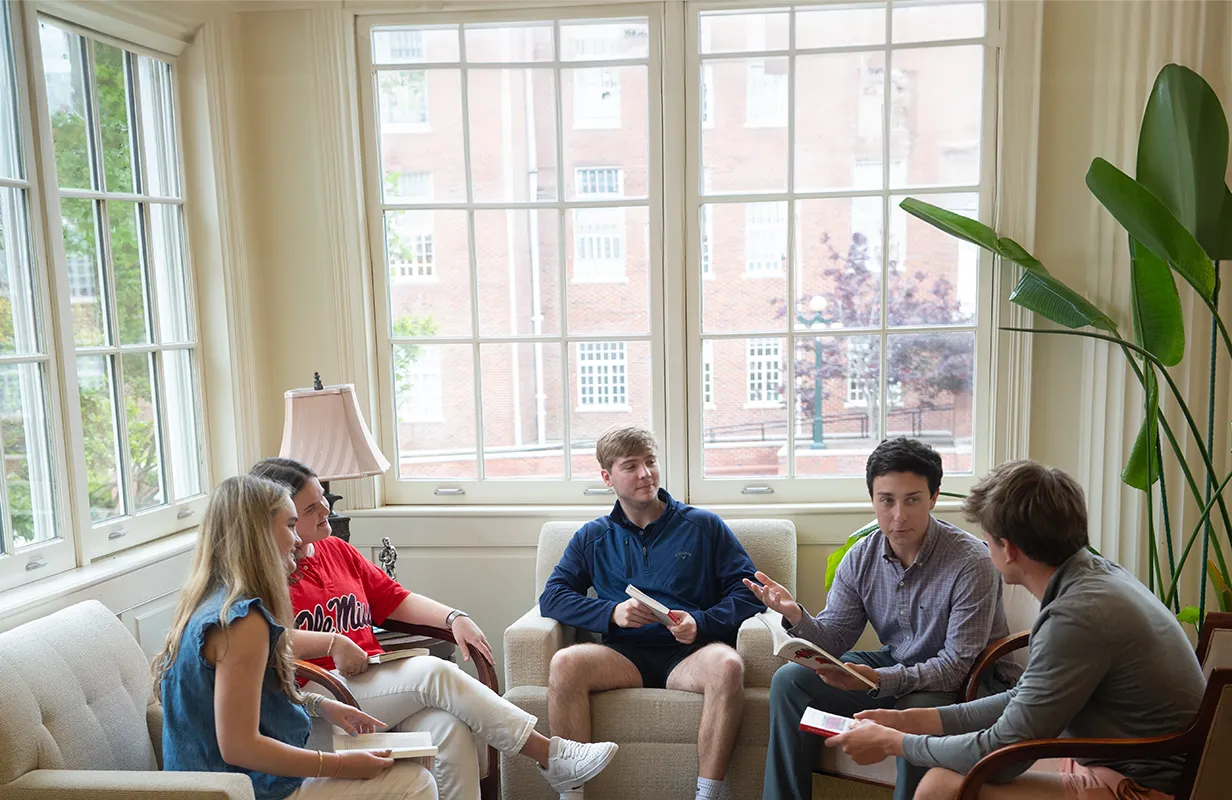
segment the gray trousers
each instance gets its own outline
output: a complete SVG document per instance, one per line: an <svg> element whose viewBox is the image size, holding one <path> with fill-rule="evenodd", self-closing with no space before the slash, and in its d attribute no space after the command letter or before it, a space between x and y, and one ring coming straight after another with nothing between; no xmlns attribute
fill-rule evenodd
<svg viewBox="0 0 1232 800"><path fill-rule="evenodd" d="M810 706L827 712L849 717L862 710L878 708L906 708L933 707L952 704L958 699L955 692L918 692L899 697L871 697L864 690L846 691L829 686L811 669L789 662L775 672L770 690L770 733L763 789L763 800L810 800L812 792L812 774L824 742L823 737L800 730L799 725L804 712ZM893 800L910 800L928 768L914 765L903 758L897 758L897 777ZM875 668L895 665L887 648L875 651L851 651L842 656L842 661L864 664Z"/></svg>

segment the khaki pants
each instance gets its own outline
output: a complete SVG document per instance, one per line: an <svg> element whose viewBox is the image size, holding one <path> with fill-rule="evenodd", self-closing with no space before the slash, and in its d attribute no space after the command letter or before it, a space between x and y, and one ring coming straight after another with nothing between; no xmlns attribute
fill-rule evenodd
<svg viewBox="0 0 1232 800"><path fill-rule="evenodd" d="M408 762L396 762L394 766L377 777L371 779L317 778L305 779L301 785L287 800L333 800L337 798L362 798L366 800L437 800L438 796L435 781L430 773L421 765Z"/></svg>

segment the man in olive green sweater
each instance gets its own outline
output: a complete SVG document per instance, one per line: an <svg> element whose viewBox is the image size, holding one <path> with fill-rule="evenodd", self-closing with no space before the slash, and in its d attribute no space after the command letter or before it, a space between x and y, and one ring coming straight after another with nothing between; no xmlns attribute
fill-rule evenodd
<svg viewBox="0 0 1232 800"><path fill-rule="evenodd" d="M1026 460L1002 465L974 487L964 506L964 514L984 530L991 558L1007 583L1023 585L1041 601L1041 610L1031 632L1028 665L1014 689L976 701L943 707L859 712L862 725L825 743L841 748L859 763L870 763L900 755L916 765L932 767L919 786L915 800L954 797L964 774L986 755L1006 745L1028 740L1063 737L1130 738L1162 736L1183 730L1196 716L1206 683L1190 643L1172 613L1125 569L1088 551L1087 519L1082 489L1065 473ZM985 786L980 798L1083 800L1123 798L1163 800L1172 796L1183 765L1179 757L1153 759L1064 761L1060 773L1029 771L1029 761L995 777L1001 784Z"/></svg>

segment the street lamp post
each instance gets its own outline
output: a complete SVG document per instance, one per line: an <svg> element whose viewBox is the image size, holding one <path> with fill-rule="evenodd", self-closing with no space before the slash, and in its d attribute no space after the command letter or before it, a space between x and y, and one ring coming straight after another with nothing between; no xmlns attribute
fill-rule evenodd
<svg viewBox="0 0 1232 800"><path fill-rule="evenodd" d="M822 413L823 409L822 376L822 348L819 338L815 343L814 409L812 425L812 443L809 449L825 449ZM808 314L797 312L796 316L799 323L811 330L818 325L825 326L834 321L823 314L828 301L822 296L816 294L810 301Z"/></svg>

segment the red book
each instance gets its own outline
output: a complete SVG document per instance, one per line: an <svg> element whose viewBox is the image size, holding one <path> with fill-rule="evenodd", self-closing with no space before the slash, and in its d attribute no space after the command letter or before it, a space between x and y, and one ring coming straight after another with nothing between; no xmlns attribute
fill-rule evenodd
<svg viewBox="0 0 1232 800"><path fill-rule="evenodd" d="M812 733L825 737L834 736L845 732L856 723L854 719L821 711L814 708L807 708L800 722L800 729Z"/></svg>

